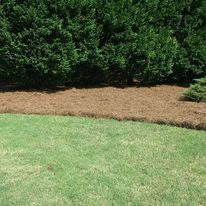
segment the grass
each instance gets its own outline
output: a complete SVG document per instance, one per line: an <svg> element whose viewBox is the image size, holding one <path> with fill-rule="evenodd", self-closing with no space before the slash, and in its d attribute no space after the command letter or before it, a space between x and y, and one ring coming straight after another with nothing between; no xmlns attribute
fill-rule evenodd
<svg viewBox="0 0 206 206"><path fill-rule="evenodd" d="M206 205L206 132L191 130L160 125L134 122L129 121L121 122L110 120L75 117L69 117L1 114L0 119L0 206L6 206L13 205L17 206L36 205L116 205Z"/></svg>

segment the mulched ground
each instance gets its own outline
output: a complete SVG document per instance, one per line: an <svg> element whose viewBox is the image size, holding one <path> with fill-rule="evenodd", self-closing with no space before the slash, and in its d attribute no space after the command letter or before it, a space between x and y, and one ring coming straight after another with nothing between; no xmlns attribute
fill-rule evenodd
<svg viewBox="0 0 206 206"><path fill-rule="evenodd" d="M64 90L52 91L34 91L30 90L24 91L19 90L16 91L0 90L0 113L13 113L36 114L47 114L70 115L75 115L112 118L120 120L134 120L167 124L197 129L202 129L206 130L206 103L199 103L187 101L183 99L182 92L185 88L177 86L161 85L162 86L146 87L131 87L122 89L120 88L107 87L99 88L83 88L85 89L69 88Z"/></svg>

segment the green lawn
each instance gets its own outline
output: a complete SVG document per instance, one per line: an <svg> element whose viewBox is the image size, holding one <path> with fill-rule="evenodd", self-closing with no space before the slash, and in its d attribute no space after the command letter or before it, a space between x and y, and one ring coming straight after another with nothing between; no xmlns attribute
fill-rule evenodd
<svg viewBox="0 0 206 206"><path fill-rule="evenodd" d="M0 119L0 206L6 206L13 205L17 206L40 205L44 206L79 205L173 205L206 205L206 132L159 125L134 122L129 121L121 122L109 120L75 117L69 117L1 114Z"/></svg>

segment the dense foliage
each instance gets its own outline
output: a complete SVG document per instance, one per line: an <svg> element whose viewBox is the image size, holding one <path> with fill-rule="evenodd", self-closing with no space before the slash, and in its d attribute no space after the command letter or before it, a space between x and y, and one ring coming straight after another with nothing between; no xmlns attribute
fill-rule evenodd
<svg viewBox="0 0 206 206"><path fill-rule="evenodd" d="M74 82L80 84L94 84L103 82L130 83L135 79L143 81L156 83L171 80L188 82L195 78L200 77L206 74L206 0L106 0L26 0L0 0L0 78L23 82L30 85L61 84Z"/></svg>
<svg viewBox="0 0 206 206"><path fill-rule="evenodd" d="M184 94L188 99L195 101L205 101L206 103L206 77L199 79L197 79L195 84L191 85L191 87L187 90L184 92Z"/></svg>

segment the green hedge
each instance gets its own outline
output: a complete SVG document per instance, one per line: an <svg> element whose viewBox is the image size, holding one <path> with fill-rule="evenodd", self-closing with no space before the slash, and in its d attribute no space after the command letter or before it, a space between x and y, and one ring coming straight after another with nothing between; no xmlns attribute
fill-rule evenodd
<svg viewBox="0 0 206 206"><path fill-rule="evenodd" d="M189 82L193 79L206 74L206 0L109 0L30 0L0 0L0 78L23 82L28 85L49 85L73 83L82 84L98 84L104 82L123 84L129 84L134 79L139 79L143 82L159 83L171 80Z"/></svg>

